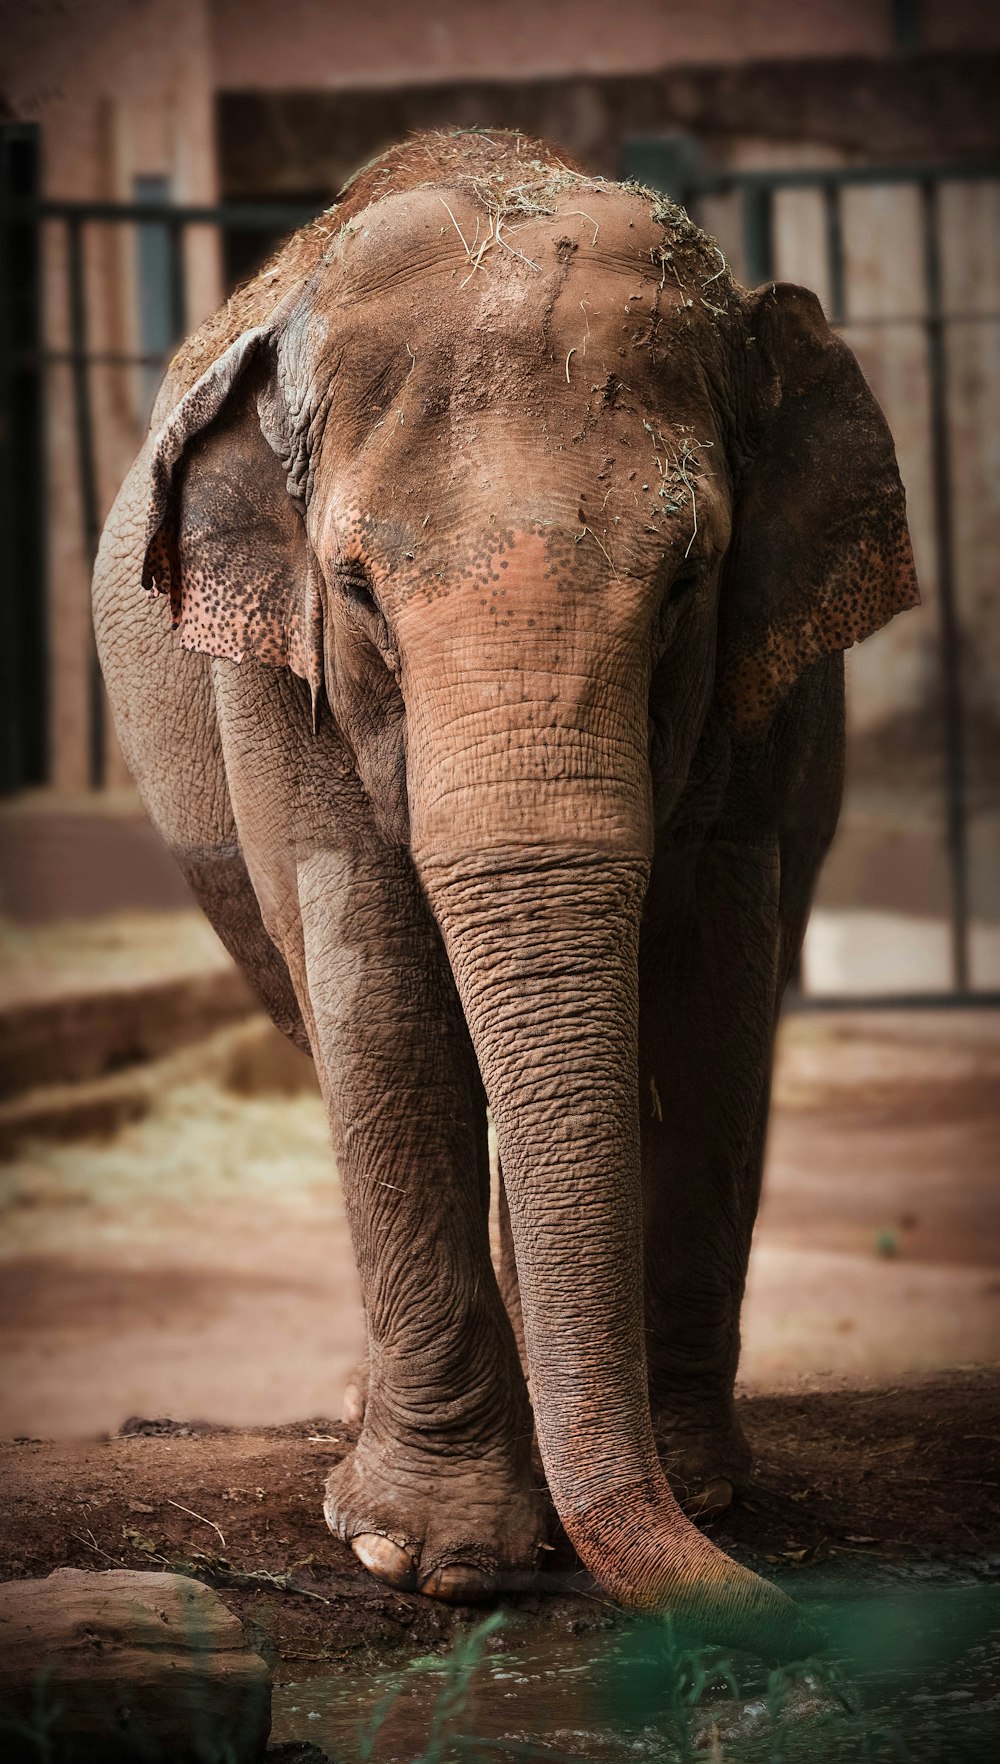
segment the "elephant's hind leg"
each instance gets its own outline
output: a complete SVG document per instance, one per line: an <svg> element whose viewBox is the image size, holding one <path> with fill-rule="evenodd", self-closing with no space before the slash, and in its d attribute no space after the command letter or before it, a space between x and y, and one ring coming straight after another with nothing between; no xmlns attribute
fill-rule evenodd
<svg viewBox="0 0 1000 1764"><path fill-rule="evenodd" d="M640 998L640 1107L642 1128L647 1350L651 1409L665 1466L688 1509L705 1513L724 1506L748 1479L752 1458L735 1413L734 1386L740 1350L740 1312L762 1179L775 1028L783 992L802 943L815 878L835 828L843 784L843 658L838 654L810 668L791 692L766 741L734 753L726 797L707 837L687 845L663 843L654 862L642 935Z"/></svg>
<svg viewBox="0 0 1000 1764"><path fill-rule="evenodd" d="M778 853L715 844L667 849L656 857L644 925L641 991L640 1109L642 1130L647 1353L651 1408L660 1454L678 1496L693 1514L722 1509L748 1480L751 1455L737 1420L733 1395L740 1346L739 1319L753 1227L759 1197L773 1036L777 939Z"/></svg>
<svg viewBox="0 0 1000 1764"><path fill-rule="evenodd" d="M276 1026L304 1052L311 1052L306 1030L285 960L272 941L262 921L258 902L232 827L229 838L225 837L226 828L218 828L216 840L210 844L175 846L173 853L194 895L230 955L250 981Z"/></svg>
<svg viewBox="0 0 1000 1764"><path fill-rule="evenodd" d="M515 1338L522 1367L527 1377L528 1367L521 1297L508 1201L501 1168L498 1185L498 1259L497 1276L500 1289Z"/></svg>

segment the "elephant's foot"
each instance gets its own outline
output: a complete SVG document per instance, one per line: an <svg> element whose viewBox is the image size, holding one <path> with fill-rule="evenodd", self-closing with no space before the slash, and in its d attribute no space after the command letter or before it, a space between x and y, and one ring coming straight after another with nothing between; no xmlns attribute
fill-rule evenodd
<svg viewBox="0 0 1000 1764"><path fill-rule="evenodd" d="M456 1459L452 1450L437 1456L411 1447L375 1445L362 1436L354 1453L329 1475L323 1513L333 1534L348 1542L361 1562L377 1578L400 1590L415 1591L450 1602L476 1603L505 1591L523 1589L532 1583L546 1530L544 1494L499 1457Z"/></svg>
<svg viewBox="0 0 1000 1764"><path fill-rule="evenodd" d="M731 1412L720 1419L706 1418L699 1422L689 1414L679 1415L676 1409L654 1402L652 1406L653 1427L659 1456L675 1494L688 1515L695 1520L708 1520L723 1512L749 1485L752 1467L752 1455L745 1435Z"/></svg>

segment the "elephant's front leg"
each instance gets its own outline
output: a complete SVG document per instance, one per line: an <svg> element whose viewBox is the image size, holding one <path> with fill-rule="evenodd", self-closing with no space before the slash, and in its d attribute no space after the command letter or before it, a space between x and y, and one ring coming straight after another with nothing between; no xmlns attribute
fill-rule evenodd
<svg viewBox="0 0 1000 1764"><path fill-rule="evenodd" d="M489 1177L485 1107L478 1071L443 949L405 851L384 848L351 853L320 851L298 864L306 973L317 1059L351 1224L367 1314L369 1372L363 1424L355 1453L330 1477L325 1510L329 1525L381 1579L451 1599L478 1598L532 1570L543 1533L543 1506L530 1469L531 1416L515 1344L490 1261L488 1230Z"/></svg>
<svg viewBox="0 0 1000 1764"><path fill-rule="evenodd" d="M647 1348L651 1407L661 1457L680 1499L695 1513L723 1508L748 1478L751 1455L735 1414L733 1390L740 1350L740 1312L761 1182L779 968L779 870L777 850L720 842L659 851L653 871L642 932L640 1081L642 1131Z"/></svg>

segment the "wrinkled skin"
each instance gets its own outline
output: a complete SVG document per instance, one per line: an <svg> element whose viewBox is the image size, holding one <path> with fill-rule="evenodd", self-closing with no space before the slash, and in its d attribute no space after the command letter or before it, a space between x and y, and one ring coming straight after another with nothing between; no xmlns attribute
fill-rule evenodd
<svg viewBox="0 0 1000 1764"><path fill-rule="evenodd" d="M716 1509L746 1481L750 1458L733 1409L740 1306L759 1188L775 1017L839 805L842 746L842 651L916 598L892 440L854 362L801 289L738 290L712 244L650 194L584 178L535 142L469 134L420 138L377 162L181 351L166 378L147 443L110 516L95 577L96 628L118 732L146 802L207 912L282 1028L313 1051L326 1101L364 1292L370 1353L349 1394L361 1437L327 1489L327 1521L379 1577L444 1598L479 1598L532 1572L547 1513L531 1469L532 1419L554 1505L582 1559L612 1595L634 1607L680 1611L707 1638L788 1656L810 1645L788 1600L713 1547L681 1508ZM502 1159L503 1265L495 1275L488 1246L487 1099Z"/></svg>

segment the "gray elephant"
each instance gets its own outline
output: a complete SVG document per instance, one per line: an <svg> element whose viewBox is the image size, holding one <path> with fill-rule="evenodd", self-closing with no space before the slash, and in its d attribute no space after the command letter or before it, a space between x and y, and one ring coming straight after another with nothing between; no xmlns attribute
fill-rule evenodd
<svg viewBox="0 0 1000 1764"><path fill-rule="evenodd" d="M791 1601L719 1551L691 1521L745 1484L750 1458L733 1406L740 1308L760 1181L775 1020L840 803L844 651L918 598L892 438L854 359L802 288L736 286L718 249L678 209L647 191L591 178L524 136L463 132L419 136L376 161L185 344L169 368L147 439L109 518L96 570L94 620L120 741L146 804L212 922L281 1028L313 1053L327 1107L366 1305L369 1366L352 1391L361 1434L327 1486L327 1522L385 1582L465 1601L523 1581L544 1541L547 1507L531 1467L533 1424L553 1504L581 1559L612 1596L635 1608L678 1610L707 1638L789 1655L809 1644ZM487 1102L502 1166L500 1269L490 1264Z"/></svg>

